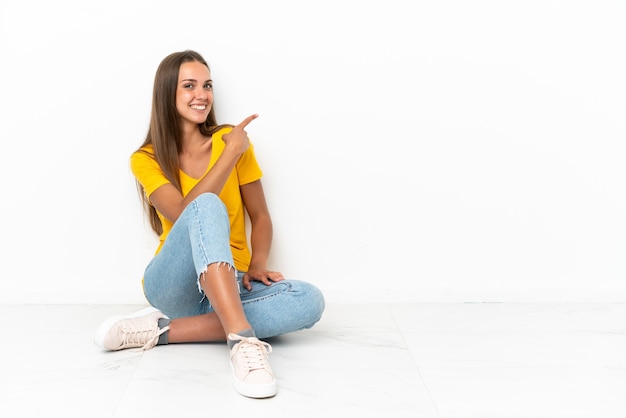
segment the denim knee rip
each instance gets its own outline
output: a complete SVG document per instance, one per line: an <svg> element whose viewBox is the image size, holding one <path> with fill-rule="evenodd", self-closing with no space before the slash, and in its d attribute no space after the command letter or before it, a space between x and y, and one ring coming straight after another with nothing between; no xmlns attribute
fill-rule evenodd
<svg viewBox="0 0 626 418"><path fill-rule="evenodd" d="M200 303L207 297L200 283L200 280L205 281L205 275L208 271L209 263L200 274L197 280L197 284L199 292L203 296L199 302ZM234 272L233 277L237 283L237 271L234 266L226 262L222 261L220 262L215 262L210 264L217 264L217 272L223 266L227 266L228 270ZM239 294L240 292L240 288L241 287L237 286ZM209 307L211 306L209 300Z"/></svg>

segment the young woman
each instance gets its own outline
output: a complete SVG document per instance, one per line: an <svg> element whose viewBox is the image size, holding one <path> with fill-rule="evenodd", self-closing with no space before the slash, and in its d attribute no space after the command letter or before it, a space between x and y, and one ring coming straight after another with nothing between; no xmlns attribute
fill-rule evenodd
<svg viewBox="0 0 626 418"><path fill-rule="evenodd" d="M261 339L312 327L321 317L325 306L322 292L307 282L285 279L280 272L268 269L267 263L272 239L272 223L261 182L262 173L245 129L258 115L251 115L235 126L217 124L213 104L213 84L209 67L201 55L193 51L183 51L168 55L160 64L155 75L150 125L144 143L131 155L130 163L153 229L161 237L156 253L144 272L143 289L151 307L130 315L110 318L102 323L95 336L96 344L107 351L136 347L149 349L157 345L173 343L226 341L229 348L234 389L242 395L255 398L270 397L276 395L276 381L268 359L272 347ZM246 237L245 213L250 219L250 246Z"/></svg>

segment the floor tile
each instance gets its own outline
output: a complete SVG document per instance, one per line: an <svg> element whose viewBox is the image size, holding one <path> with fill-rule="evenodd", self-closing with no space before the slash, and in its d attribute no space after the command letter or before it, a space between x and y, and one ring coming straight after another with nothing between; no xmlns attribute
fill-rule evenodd
<svg viewBox="0 0 626 418"><path fill-rule="evenodd" d="M420 369L435 403L442 418L613 418L626 416L626 369L605 368L565 367L424 367Z"/></svg>
<svg viewBox="0 0 626 418"><path fill-rule="evenodd" d="M148 351L103 352L93 344L95 329L106 317L136 311L145 305L0 305L5 340L0 347L0 402L5 410L19 410L19 416L110 417L159 417L252 413L257 417L317 417L376 416L446 418L626 418L626 304L397 304L329 304L321 321L314 328L267 340L273 347L271 360L279 385L277 397L257 401L240 396L232 389L226 344L187 344L160 346Z"/></svg>

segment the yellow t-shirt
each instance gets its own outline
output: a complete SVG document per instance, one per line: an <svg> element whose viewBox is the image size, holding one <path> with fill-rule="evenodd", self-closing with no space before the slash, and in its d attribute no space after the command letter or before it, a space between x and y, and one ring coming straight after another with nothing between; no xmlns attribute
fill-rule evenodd
<svg viewBox="0 0 626 418"><path fill-rule="evenodd" d="M248 247L245 226L245 210L240 191L240 186L256 181L262 177L262 172L255 157L253 145L251 143L249 147L242 155L231 172L219 196L227 208L231 227L230 241L235 267L240 271L248 271L251 255ZM153 192L165 184L170 183L166 178L156 160L142 152L134 152L130 159L131 170L141 185L148 199ZM233 129L229 127L225 127L213 134L212 152L208 169L204 176L211 169L223 151L225 145L222 136ZM180 177L183 196L186 196L189 192L200 180L189 176L180 169ZM157 211L163 226L163 230L155 255L160 251L165 240L172 227L172 223ZM142 148L153 156L153 149L151 145Z"/></svg>

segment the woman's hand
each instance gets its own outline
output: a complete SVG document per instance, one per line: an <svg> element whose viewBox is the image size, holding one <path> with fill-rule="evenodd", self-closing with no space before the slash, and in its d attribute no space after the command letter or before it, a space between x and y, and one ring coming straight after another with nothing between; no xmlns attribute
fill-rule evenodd
<svg viewBox="0 0 626 418"><path fill-rule="evenodd" d="M285 279L282 273L275 271L271 271L264 269L249 268L251 269L245 273L242 279L242 283L243 287L250 291L252 288L251 281L259 281L263 283L268 286L273 282L277 282L281 281Z"/></svg>
<svg viewBox="0 0 626 418"><path fill-rule="evenodd" d="M258 114L254 114L244 119L240 124L239 124L234 127L229 133L223 135L222 138L225 143L227 148L231 148L235 152L239 154L243 154L247 150L249 146L249 139L245 128L250 122L258 117Z"/></svg>

